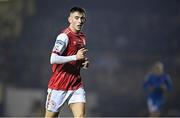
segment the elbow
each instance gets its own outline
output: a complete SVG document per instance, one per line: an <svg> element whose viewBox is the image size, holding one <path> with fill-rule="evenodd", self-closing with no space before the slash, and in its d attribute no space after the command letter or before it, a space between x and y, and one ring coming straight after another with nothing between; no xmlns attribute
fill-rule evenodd
<svg viewBox="0 0 180 118"><path fill-rule="evenodd" d="M50 64L55 64L55 59L54 61L53 55L51 55L50 62Z"/></svg>
<svg viewBox="0 0 180 118"><path fill-rule="evenodd" d="M50 58L50 64L54 64L54 62L52 58Z"/></svg>
<svg viewBox="0 0 180 118"><path fill-rule="evenodd" d="M61 64L57 61L59 60L59 56L55 54L51 54L50 63L51 64Z"/></svg>

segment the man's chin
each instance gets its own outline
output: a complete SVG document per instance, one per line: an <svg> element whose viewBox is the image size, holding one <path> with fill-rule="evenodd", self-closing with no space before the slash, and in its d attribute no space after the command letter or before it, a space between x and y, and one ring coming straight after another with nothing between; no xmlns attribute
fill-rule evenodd
<svg viewBox="0 0 180 118"><path fill-rule="evenodd" d="M76 31L79 32L81 31L81 28L77 28Z"/></svg>

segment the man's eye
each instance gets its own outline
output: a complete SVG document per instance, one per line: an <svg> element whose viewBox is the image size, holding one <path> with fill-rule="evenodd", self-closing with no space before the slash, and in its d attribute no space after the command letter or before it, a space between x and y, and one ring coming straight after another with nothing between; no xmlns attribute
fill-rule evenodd
<svg viewBox="0 0 180 118"><path fill-rule="evenodd" d="M86 18L84 17L81 18L82 21L86 21Z"/></svg>
<svg viewBox="0 0 180 118"><path fill-rule="evenodd" d="M74 18L77 20L80 18L77 16Z"/></svg>

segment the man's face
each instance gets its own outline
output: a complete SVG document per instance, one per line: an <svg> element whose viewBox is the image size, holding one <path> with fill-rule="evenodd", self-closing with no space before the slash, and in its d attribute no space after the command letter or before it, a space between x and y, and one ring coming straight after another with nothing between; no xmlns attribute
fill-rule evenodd
<svg viewBox="0 0 180 118"><path fill-rule="evenodd" d="M83 13L78 12L74 12L72 13L71 13L68 19L69 23L70 23L70 27L74 32L78 32L82 29L84 24L86 20L85 18L85 14Z"/></svg>
<svg viewBox="0 0 180 118"><path fill-rule="evenodd" d="M155 64L154 70L155 74L159 75L163 74L164 70L164 68L162 64L157 64L156 66Z"/></svg>

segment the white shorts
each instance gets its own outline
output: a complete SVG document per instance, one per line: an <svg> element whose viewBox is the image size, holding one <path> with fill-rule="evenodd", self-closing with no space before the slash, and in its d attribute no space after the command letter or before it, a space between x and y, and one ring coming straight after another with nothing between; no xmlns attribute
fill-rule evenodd
<svg viewBox="0 0 180 118"><path fill-rule="evenodd" d="M148 99L147 104L148 104L148 108L150 112L158 112L159 110L159 108L157 104L153 103L153 100L152 99Z"/></svg>
<svg viewBox="0 0 180 118"><path fill-rule="evenodd" d="M85 103L86 101L85 92L83 88L78 88L80 89L74 90L63 91L61 90L56 90L48 89L48 92L46 102L46 110L53 112L58 112L61 106L67 101L68 103L68 105L72 103L82 102Z"/></svg>

